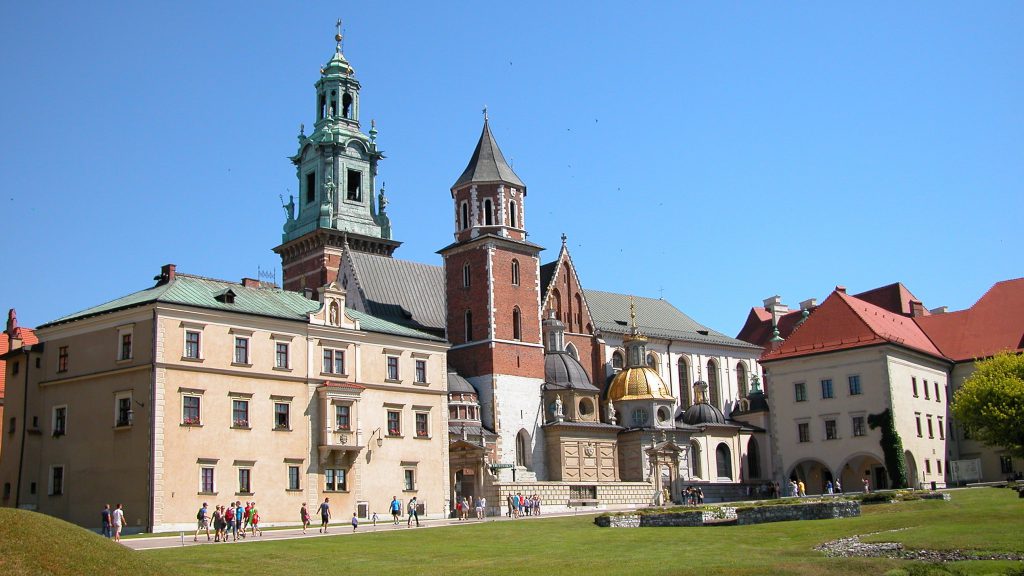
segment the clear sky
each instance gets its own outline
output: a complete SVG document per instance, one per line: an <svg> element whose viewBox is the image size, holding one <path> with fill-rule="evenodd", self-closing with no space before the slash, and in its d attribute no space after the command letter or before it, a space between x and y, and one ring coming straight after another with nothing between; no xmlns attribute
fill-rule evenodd
<svg viewBox="0 0 1024 576"><path fill-rule="evenodd" d="M180 271L236 281L281 264L274 253L285 217L278 196L297 189L296 171L287 158L296 152L298 125L313 123L317 70L333 54L334 19L345 19L345 53L362 84L361 120L376 119L395 238L405 242L395 256L440 265L436 250L451 242L454 224L449 188L464 168L479 136L485 104L500 147L528 188L526 225L547 261L555 258L563 231L585 287L667 299L700 322L734 336L751 306L776 293L792 306L809 297L824 298L837 283L857 292L901 280L929 306L969 307L994 281L1024 276L1021 223L1024 207L1024 6L1019 2L578 2L287 2L39 2L0 2L0 223L0 308L17 307L21 324L32 326L149 286L163 263L176 263Z"/></svg>

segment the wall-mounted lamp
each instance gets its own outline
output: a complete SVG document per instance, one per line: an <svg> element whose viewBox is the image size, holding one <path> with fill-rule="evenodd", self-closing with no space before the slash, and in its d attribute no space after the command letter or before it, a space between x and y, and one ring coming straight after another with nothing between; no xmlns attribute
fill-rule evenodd
<svg viewBox="0 0 1024 576"><path fill-rule="evenodd" d="M375 435L377 436L376 443L378 448L382 447L383 442L383 438L381 434L381 427L379 427L371 434L371 438Z"/></svg>

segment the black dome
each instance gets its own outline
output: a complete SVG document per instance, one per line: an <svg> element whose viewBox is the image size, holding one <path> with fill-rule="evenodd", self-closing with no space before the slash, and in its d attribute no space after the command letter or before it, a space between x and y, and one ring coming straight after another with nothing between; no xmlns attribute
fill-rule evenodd
<svg viewBox="0 0 1024 576"><path fill-rule="evenodd" d="M454 370L449 370L447 374L448 393L464 393L477 394L477 391L473 387L466 379L459 375Z"/></svg>
<svg viewBox="0 0 1024 576"><path fill-rule="evenodd" d="M549 352L545 354L545 383L550 388L575 389L597 392L598 390L591 382L586 372L580 363L567 352L562 351L558 352Z"/></svg>
<svg viewBox="0 0 1024 576"><path fill-rule="evenodd" d="M726 419L721 410L707 403L699 403L691 406L682 414L681 419L686 424L696 426L704 424L727 424Z"/></svg>

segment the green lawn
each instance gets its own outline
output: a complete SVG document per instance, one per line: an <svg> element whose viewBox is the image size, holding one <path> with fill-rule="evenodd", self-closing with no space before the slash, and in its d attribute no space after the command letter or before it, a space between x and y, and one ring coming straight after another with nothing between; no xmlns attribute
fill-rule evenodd
<svg viewBox="0 0 1024 576"><path fill-rule="evenodd" d="M1024 554L1024 499L1005 489L974 489L954 492L952 502L920 501L864 506L861 518L724 527L615 529L596 527L589 516L485 524L255 544L161 550L139 553L190 575L214 569L218 575L292 574L338 572L349 574L670 574L827 574L831 576L871 574L1024 574L1024 562L971 562L934 567L905 561L882 559L829 559L812 549L819 543L845 536L903 528L907 530L876 536L874 540L904 542L907 546L934 549L956 548Z"/></svg>

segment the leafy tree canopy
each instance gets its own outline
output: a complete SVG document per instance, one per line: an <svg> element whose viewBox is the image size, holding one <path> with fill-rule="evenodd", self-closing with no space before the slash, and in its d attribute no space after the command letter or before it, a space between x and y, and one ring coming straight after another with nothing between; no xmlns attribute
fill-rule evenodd
<svg viewBox="0 0 1024 576"><path fill-rule="evenodd" d="M968 377L954 396L951 410L960 423L970 430L971 436L987 444L1005 448L1017 457L1024 457L1024 355L1006 352L985 360L978 361L975 373Z"/></svg>

